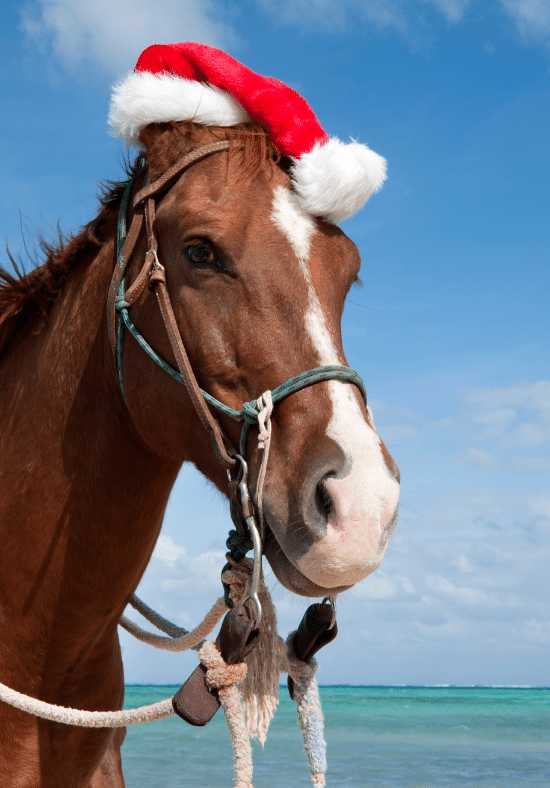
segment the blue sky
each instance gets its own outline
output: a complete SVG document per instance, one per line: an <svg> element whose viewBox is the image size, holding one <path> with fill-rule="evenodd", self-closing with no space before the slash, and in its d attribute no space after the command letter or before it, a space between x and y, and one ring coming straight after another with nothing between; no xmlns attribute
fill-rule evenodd
<svg viewBox="0 0 550 788"><path fill-rule="evenodd" d="M389 177L385 188L343 227L361 250L363 289L352 289L342 325L348 360L364 377L378 429L402 471L402 504L399 524L381 569L339 600L339 638L321 654L321 683L400 684L549 684L550 597L550 368L548 351L550 14L549 0L412 0L406 3L395 0L253 0L224 4L211 0L125 0L41 0L33 3L4 2L2 6L1 220L2 231L14 253L35 255L39 233L52 240L58 220L63 231L76 229L95 215L97 181L120 176L124 148L109 136L106 121L111 85L132 68L142 49L153 43L194 40L221 47L257 71L286 81L305 96L330 134L366 142L389 160ZM219 593L218 579L228 521L225 502L193 469L185 468L173 493L159 544L139 590L147 602L183 625L194 624ZM154 653L122 635L127 682L163 683L183 680L194 665L194 657ZM288 593L269 574L283 635L296 626L308 602Z"/></svg>

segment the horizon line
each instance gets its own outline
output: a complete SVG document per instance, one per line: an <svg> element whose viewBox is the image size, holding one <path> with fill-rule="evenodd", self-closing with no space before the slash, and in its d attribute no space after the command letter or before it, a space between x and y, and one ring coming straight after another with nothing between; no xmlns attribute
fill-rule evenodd
<svg viewBox="0 0 550 788"><path fill-rule="evenodd" d="M502 684L493 685L479 684L430 684L426 685L414 684L354 684L345 683L341 684L319 684L318 687L329 688L363 688L367 689L384 688L393 689L395 688L404 689L408 688L413 689L502 689L550 689L550 685ZM149 683L125 683L124 687L179 687L180 685L176 683L163 683L159 684ZM286 688L286 684L280 684L279 687Z"/></svg>

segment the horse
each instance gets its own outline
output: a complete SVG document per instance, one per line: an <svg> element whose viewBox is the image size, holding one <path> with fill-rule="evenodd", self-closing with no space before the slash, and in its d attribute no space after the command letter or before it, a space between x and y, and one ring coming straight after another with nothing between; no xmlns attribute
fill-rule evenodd
<svg viewBox="0 0 550 788"><path fill-rule="evenodd" d="M167 501L182 463L189 462L227 496L227 471L218 461L188 391L156 365L130 337L123 343L123 393L110 344L106 301L116 259L117 218L126 183L106 184L97 216L77 234L45 248L45 263L19 276L3 271L0 292L0 645L0 682L49 703L94 711L122 708L124 684L117 625L146 568L159 534ZM346 365L340 325L346 295L360 270L359 252L340 228L306 213L293 191L288 159L278 154L262 127L252 122L224 128L187 122L152 123L141 130L142 151L129 169L135 195L147 182L154 183L188 152L220 140L229 142L220 151L196 161L156 198L155 231L177 325L200 388L238 411L243 403L318 365ZM290 592L309 597L336 596L378 568L397 519L400 472L374 428L372 415L355 384L331 379L302 389L281 402L272 415L273 433L263 495L262 547L276 577ZM2 703L0 718L0 783L11 788L118 788L124 786L120 755L125 729L83 729L42 720ZM177 361L151 290L146 286L132 306L132 320L154 351L173 366ZM141 234L125 272L128 283L137 278L148 246ZM232 445L238 445L240 426L223 412L215 417ZM260 471L259 453L251 438L248 449L251 490Z"/></svg>

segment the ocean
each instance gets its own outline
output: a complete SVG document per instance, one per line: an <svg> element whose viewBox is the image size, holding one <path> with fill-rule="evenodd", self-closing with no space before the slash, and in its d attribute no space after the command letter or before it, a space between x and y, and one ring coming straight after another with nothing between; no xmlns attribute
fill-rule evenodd
<svg viewBox="0 0 550 788"><path fill-rule="evenodd" d="M324 712L328 762L327 788L527 788L550 788L550 688L448 687L385 687L325 686L320 688ZM175 717L148 724L129 727L122 751L126 788L233 788L232 750L222 710L206 728L195 728ZM254 742L254 788L311 788L310 775L296 719L296 708L284 686L280 688L280 702L264 748ZM178 687L152 686L127 686L125 707L142 706L170 696Z"/></svg>

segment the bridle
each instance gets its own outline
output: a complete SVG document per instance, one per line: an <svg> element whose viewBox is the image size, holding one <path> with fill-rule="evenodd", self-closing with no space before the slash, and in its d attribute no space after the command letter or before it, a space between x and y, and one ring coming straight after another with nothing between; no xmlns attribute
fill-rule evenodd
<svg viewBox="0 0 550 788"><path fill-rule="evenodd" d="M244 403L242 412L230 408L200 388L192 369L174 314L166 282L165 270L158 258L158 244L154 228L157 198L167 189L193 164L209 156L229 149L230 141L224 140L207 144L187 153L154 182L145 184L133 197L134 212L129 231L125 231L129 203L137 174L128 181L120 205L117 229L117 261L110 285L107 308L108 331L121 391L126 402L122 364L125 327L149 356L165 371L185 386L197 414L207 433L217 460L228 472L232 517L237 532L230 532L228 560L239 561L254 546L254 567L250 598L256 603L256 624L261 616L261 608L257 594L261 562L261 542L247 481L247 439L251 426L257 426L261 405L256 401ZM147 285L154 291L177 365L177 371L154 351L132 322L129 311ZM273 406L292 394L315 383L335 379L352 383L358 387L366 404L366 392L364 384L358 373L348 367L333 365L308 370L292 378L270 392ZM144 224L148 246L143 266L133 284L127 290L125 284L125 272L141 232ZM243 422L238 453L232 446L228 437L210 411L210 406L232 418ZM226 600L229 606L234 606L228 596L226 587Z"/></svg>

